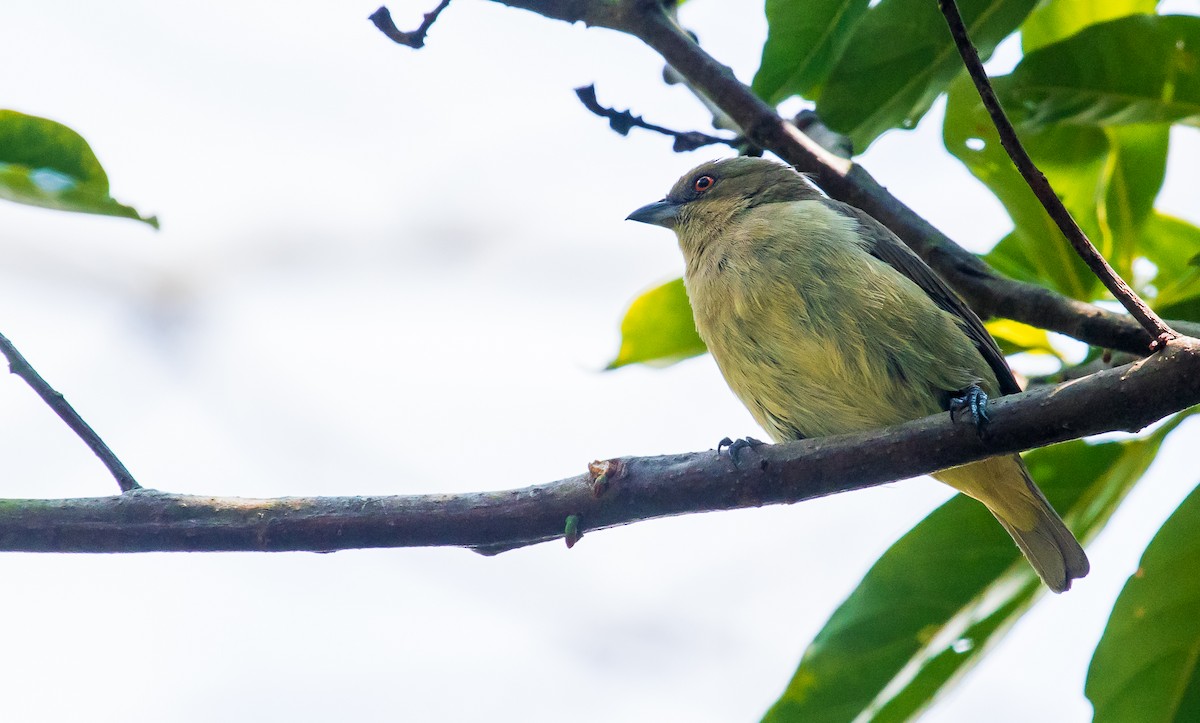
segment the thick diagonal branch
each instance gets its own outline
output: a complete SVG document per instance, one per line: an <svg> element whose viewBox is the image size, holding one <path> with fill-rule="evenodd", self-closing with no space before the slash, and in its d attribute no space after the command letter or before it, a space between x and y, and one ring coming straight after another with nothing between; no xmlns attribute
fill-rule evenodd
<svg viewBox="0 0 1200 723"><path fill-rule="evenodd" d="M549 18L609 28L633 35L658 52L663 58L743 129L749 142L771 151L803 172L809 173L820 188L833 197L864 210L891 229L948 281L982 318L1002 316L1068 335L1097 346L1144 354L1153 339L1134 318L1068 298L1037 285L1016 281L999 275L973 254L962 248L887 191L863 168L826 151L781 116L735 77L731 70L710 56L665 13L663 3L652 0L494 0L506 5L532 11ZM1200 324L1172 322L1173 327L1188 335L1200 335Z"/></svg>
<svg viewBox="0 0 1200 723"><path fill-rule="evenodd" d="M611 460L594 467L607 469L606 479L598 481L593 472L525 489L464 494L369 497L245 499L176 495L144 490L115 497L66 500L7 500L0 507L0 550L46 552L233 551L327 551L366 547L463 546L490 553L564 537L571 517L572 539L591 531L665 516L794 502L894 481L979 459L1108 431L1139 429L1171 413L1200 402L1200 345L1186 339L1170 344L1163 353L1077 381L1001 398L992 404L988 440L979 439L972 424L953 424L946 413L870 433L810 440L743 451L739 468L715 452Z"/></svg>

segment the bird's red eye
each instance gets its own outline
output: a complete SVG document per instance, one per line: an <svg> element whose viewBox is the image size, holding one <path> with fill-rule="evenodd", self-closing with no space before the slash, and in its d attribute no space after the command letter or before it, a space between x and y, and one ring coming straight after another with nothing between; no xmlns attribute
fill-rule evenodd
<svg viewBox="0 0 1200 723"><path fill-rule="evenodd" d="M713 176L705 175L697 178L694 183L694 189L698 192L703 192L709 189L715 182Z"/></svg>

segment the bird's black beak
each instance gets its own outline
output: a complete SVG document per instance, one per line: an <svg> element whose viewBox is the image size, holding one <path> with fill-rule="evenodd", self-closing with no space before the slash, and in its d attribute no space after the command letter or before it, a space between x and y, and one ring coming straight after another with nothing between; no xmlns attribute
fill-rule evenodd
<svg viewBox="0 0 1200 723"><path fill-rule="evenodd" d="M649 224L657 225L673 229L677 218L678 205L670 201L665 199L646 205L632 212L626 219Z"/></svg>

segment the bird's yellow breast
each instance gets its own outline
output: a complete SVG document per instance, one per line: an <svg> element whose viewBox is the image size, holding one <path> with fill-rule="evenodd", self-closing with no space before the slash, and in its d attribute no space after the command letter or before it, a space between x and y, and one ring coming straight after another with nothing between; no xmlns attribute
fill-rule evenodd
<svg viewBox="0 0 1200 723"><path fill-rule="evenodd" d="M769 204L749 209L720 229L680 229L680 241L688 261L685 278L698 329L731 387L775 440L828 435L874 428L934 413L942 407L937 390L955 391L977 382L994 387L991 371L953 316L939 309L920 288L893 268L870 255L857 235L857 222L816 200ZM688 254L689 232L707 235L701 253Z"/></svg>

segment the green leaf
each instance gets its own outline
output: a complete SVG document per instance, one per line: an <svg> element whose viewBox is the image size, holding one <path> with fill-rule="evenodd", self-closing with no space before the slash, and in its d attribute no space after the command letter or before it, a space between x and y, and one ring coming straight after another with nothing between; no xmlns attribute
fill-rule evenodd
<svg viewBox="0 0 1200 723"><path fill-rule="evenodd" d="M879 722L911 720L950 682L960 677L1025 611L1044 588L1011 540L981 504L959 494L920 522L881 557L808 647L788 688L763 719L770 723L831 723L858 719ZM1078 537L1085 542L1095 537L1153 460L1163 440L1191 411L1182 413L1144 438L1094 444L1078 440L1031 452L1025 457L1029 470Z"/></svg>
<svg viewBox="0 0 1200 723"><path fill-rule="evenodd" d="M682 279L677 279L645 292L634 300L626 312L621 325L622 342L617 356L606 368L613 369L633 363L644 363L663 366L705 353L706 347L696 331L691 308Z"/></svg>
<svg viewBox="0 0 1200 723"><path fill-rule="evenodd" d="M819 90L833 64L846 48L855 27L867 11L869 0L766 0L765 10L768 23L768 36L764 46L760 65L751 86L755 93L773 105L793 95L802 95L814 101L819 95Z"/></svg>
<svg viewBox="0 0 1200 723"><path fill-rule="evenodd" d="M158 229L158 220L153 217L142 217L132 208L116 201L110 195L107 175L85 140L69 128L59 123L9 110L0 110L0 197L14 202L60 210L114 216L140 220Z"/></svg>
<svg viewBox="0 0 1200 723"><path fill-rule="evenodd" d="M1200 249L1200 229L1188 222L1156 212L1142 229L1140 246L1145 258L1153 263L1158 271L1150 282L1154 288L1153 303L1155 309L1168 318L1200 320L1200 270L1194 263L1196 249Z"/></svg>
<svg viewBox="0 0 1200 723"><path fill-rule="evenodd" d="M1095 723L1172 723L1200 720L1200 578L1194 573L1200 563L1200 488L1191 492L1160 529L1146 549L1136 572L1132 575L1116 601L1105 630L1091 661L1084 691L1093 705Z"/></svg>
<svg viewBox="0 0 1200 723"><path fill-rule="evenodd" d="M943 130L945 147L999 198L1012 218L1015 229L1001 241L985 259L1000 272L1021 280L1042 284L1074 298L1091 300L1102 287L1060 232L1008 157L970 79L964 75L951 84ZM1101 178L1108 162L1109 142L1101 128L1059 128L1021 135L1026 148L1089 237L1098 237L1097 200L1102 193Z"/></svg>
<svg viewBox="0 0 1200 723"><path fill-rule="evenodd" d="M1020 130L1020 136L1029 153L1090 239L1123 277L1130 278L1141 232L1164 179L1169 139L1166 127L1145 125L1114 128L1067 126ZM1082 263L1008 158L971 82L965 76L951 84L943 132L945 146L1000 199L1012 218L1015 228L985 257L998 271L1020 279L1049 286L1062 293L1085 301L1103 297L1105 292L1093 274Z"/></svg>
<svg viewBox="0 0 1200 723"><path fill-rule="evenodd" d="M1027 54L1039 48L1069 37L1088 26L1135 14L1154 14L1158 0L1050 0L1041 4L1031 12L1021 27L1022 50Z"/></svg>
<svg viewBox="0 0 1200 723"><path fill-rule="evenodd" d="M1061 354L1051 343L1048 333L1043 329L1027 325L1011 319L994 319L985 324L987 330L996 341L1005 355L1020 353L1029 353L1050 355L1062 360Z"/></svg>
<svg viewBox="0 0 1200 723"><path fill-rule="evenodd" d="M1110 145L1109 159L1101 179L1104 193L1098 208L1101 237L1092 241L1122 277L1128 279L1133 277L1133 260L1137 256L1141 230L1153 211L1153 204L1164 182L1169 144L1169 127L1162 125L1129 125L1104 129Z"/></svg>
<svg viewBox="0 0 1200 723"><path fill-rule="evenodd" d="M913 128L937 97L962 70L962 63L936 2L929 0L883 0L863 17L854 30L844 52L831 70L820 94L817 110L822 120L832 129L851 137L856 151L864 151L875 138L891 128ZM959 5L972 40L985 60L1000 42L1014 31L1034 6L1037 0L962 0Z"/></svg>
<svg viewBox="0 0 1200 723"><path fill-rule="evenodd" d="M1195 294L1189 297L1171 305L1162 307L1161 310L1157 309L1162 317L1168 319L1175 319L1196 322L1200 322L1200 294Z"/></svg>
<svg viewBox="0 0 1200 723"><path fill-rule="evenodd" d="M1038 128L1057 123L1092 125L1114 125L1134 123L1200 123L1200 18L1188 16L1161 16L1135 15L1087 27L1069 38L1043 47L1026 55L1010 75L996 80L994 85L1002 103L1022 128Z"/></svg>

